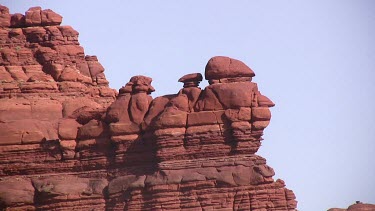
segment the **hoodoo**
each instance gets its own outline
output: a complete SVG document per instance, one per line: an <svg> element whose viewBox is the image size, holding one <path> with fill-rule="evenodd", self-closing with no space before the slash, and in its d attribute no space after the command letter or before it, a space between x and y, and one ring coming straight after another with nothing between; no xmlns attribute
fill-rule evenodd
<svg viewBox="0 0 375 211"><path fill-rule="evenodd" d="M118 92L108 87L103 67L95 56L87 56L78 41L78 32L69 26L61 26L62 17L51 10L43 10L39 7L30 8L25 14L10 14L8 8L0 5L0 208L12 210L164 210L250 210L254 211L275 210L295 211L297 203L292 191L286 188L283 180L273 180L274 170L266 164L266 160L256 154L261 144L263 132L270 122L271 117L270 108L275 104L262 94L252 79L256 75L245 63L232 58L217 55L208 61L204 74L210 85L202 90L199 85L203 78L201 73L190 73L178 79L184 86L174 94L152 98L150 93L154 91L151 78L144 76L133 76Z"/></svg>

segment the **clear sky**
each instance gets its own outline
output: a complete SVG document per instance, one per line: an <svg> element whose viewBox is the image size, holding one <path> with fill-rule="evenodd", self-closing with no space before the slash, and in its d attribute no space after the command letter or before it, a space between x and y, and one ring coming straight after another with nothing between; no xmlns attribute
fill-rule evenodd
<svg viewBox="0 0 375 211"><path fill-rule="evenodd" d="M106 69L105 73L112 88L118 89L128 81L131 76L140 74L152 77L157 96L176 92L183 86L176 81L184 74L195 72L204 73L204 67L209 58L218 55L229 56L243 61L255 71L256 75L253 81L258 83L260 91L276 103L276 107L272 108L273 117L270 126L266 129L263 144L258 154L266 158L269 165L275 169L277 178L282 178L297 196L299 211L317 211L335 207L346 207L358 200L375 204L375 33L375 1L369 0L283 0L270 0L266 1L250 0L227 1L215 0L186 1L166 0L135 1L113 0L109 1L67 0L62 1L12 0L0 0L1 4L8 6L12 13L24 13L30 6L40 6L51 9L63 16L63 24L73 26L80 34L80 42L88 55L96 55Z"/></svg>

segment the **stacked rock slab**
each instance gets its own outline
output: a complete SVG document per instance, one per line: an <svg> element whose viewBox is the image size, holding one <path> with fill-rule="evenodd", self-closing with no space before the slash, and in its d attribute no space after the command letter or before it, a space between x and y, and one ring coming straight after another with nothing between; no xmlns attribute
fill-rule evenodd
<svg viewBox="0 0 375 211"><path fill-rule="evenodd" d="M257 84L251 82L254 72L242 62L228 57L212 57L206 66L205 77L211 84L201 91L198 84L204 79L200 73L187 74L178 80L185 85L175 94L153 98L149 95L155 90L151 85L152 79L145 76L133 76L125 86L120 89L118 94L108 87L103 68L94 56L86 56L77 39L78 33L69 26L60 26L62 17L50 10L42 10L38 7L31 8L24 14L9 14L9 10L2 6L0 10L1 41L0 94L0 207L10 210L68 210L72 209L87 210L216 210L297 210L294 193L286 188L283 180L273 180L274 170L266 164L265 159L255 154L260 147L263 133L271 118L270 108L275 105L258 91Z"/></svg>
<svg viewBox="0 0 375 211"><path fill-rule="evenodd" d="M8 8L0 5L0 156L0 207L12 209L38 209L59 207L58 202L62 197L66 202L66 194L70 195L69 206L80 206L85 204L78 201L83 190L89 188L93 193L86 199L92 208L99 204L104 207L104 201L102 191L103 187L107 185L107 179L83 177L73 177L74 172L79 172L86 164L77 160L77 132L81 125L99 118L105 113L106 109L115 99L116 91L108 87L108 83L103 73L104 69L95 56L86 56L78 41L78 32L69 26L61 26L62 17L51 10L43 10L39 7L30 8L25 14L10 14ZM43 197L46 191L55 197ZM64 177L59 178L60 172Z"/></svg>

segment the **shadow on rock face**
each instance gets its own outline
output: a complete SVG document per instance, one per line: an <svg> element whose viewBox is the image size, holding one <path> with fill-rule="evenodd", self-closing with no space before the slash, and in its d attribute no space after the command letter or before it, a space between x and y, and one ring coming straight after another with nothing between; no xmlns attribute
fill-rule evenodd
<svg viewBox="0 0 375 211"><path fill-rule="evenodd" d="M93 209L102 210L214 210L219 209L232 210L296 210L296 202L294 193L287 189L283 181L273 179L274 172L263 157L255 155L261 145L263 132L270 122L271 116L270 108L275 104L259 91L256 83L252 82L255 73L243 62L229 57L215 56L208 61L204 75L210 86L201 89L199 85L203 78L202 73L192 73L182 76L178 81L183 84L180 90L175 90L174 94L153 98L149 95L155 91L150 77L138 75L133 77L117 92L108 87L103 68L96 56L87 56L78 41L78 32L69 26L59 26L63 18L51 10L43 10L39 7L30 8L25 14L10 14L8 8L0 6L0 34L1 40L0 93L0 208L21 210ZM355 205L347 210L363 206Z"/></svg>

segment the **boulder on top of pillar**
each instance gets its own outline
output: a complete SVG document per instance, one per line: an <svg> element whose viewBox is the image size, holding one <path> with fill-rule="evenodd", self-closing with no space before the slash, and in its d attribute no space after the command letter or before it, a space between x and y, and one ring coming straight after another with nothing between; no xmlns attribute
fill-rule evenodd
<svg viewBox="0 0 375 211"><path fill-rule="evenodd" d="M256 75L247 65L240 61L232 58L221 56L215 56L208 61L205 70L205 78L208 80L210 85L206 87L196 105L195 106L195 111L210 110L223 110L232 108L251 107L253 103L255 93L257 90L257 85L250 80Z"/></svg>
<svg viewBox="0 0 375 211"><path fill-rule="evenodd" d="M178 82L180 82L184 83L184 88L191 87L198 87L199 83L203 80L202 74L200 73L193 73L185 75L178 80Z"/></svg>
<svg viewBox="0 0 375 211"><path fill-rule="evenodd" d="M229 57L221 56L215 56L210 59L207 64L205 68L205 76L206 80L208 80L210 84L217 83L223 83L241 81L251 81L251 78L255 76L255 72L245 64L241 61Z"/></svg>

